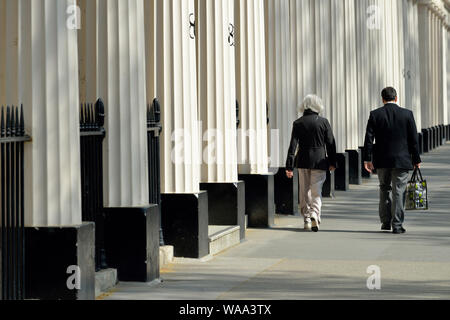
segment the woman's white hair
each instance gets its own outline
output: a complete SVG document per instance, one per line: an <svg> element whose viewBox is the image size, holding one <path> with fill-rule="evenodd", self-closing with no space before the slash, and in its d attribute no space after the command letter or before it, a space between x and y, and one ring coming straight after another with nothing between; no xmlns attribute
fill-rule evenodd
<svg viewBox="0 0 450 320"><path fill-rule="evenodd" d="M303 113L307 110L310 110L317 113L321 114L324 110L322 99L315 95L311 94L306 96L303 102L299 107L298 109L299 113Z"/></svg>

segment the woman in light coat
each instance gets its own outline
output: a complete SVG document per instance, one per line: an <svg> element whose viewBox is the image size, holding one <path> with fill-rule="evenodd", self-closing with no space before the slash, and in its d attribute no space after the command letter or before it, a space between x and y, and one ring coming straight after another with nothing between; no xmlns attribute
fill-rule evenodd
<svg viewBox="0 0 450 320"><path fill-rule="evenodd" d="M303 116L294 122L290 147L288 153L286 167L286 173L288 178L293 178L293 169L297 168L299 171L299 196L301 213L304 218L305 226L305 230L319 231L321 220L322 196L322 188L327 176L327 170L334 171L336 168L336 148L335 139L329 121L325 118L320 116L324 109L322 101L317 95L307 95L299 108L299 113L303 113Z"/></svg>

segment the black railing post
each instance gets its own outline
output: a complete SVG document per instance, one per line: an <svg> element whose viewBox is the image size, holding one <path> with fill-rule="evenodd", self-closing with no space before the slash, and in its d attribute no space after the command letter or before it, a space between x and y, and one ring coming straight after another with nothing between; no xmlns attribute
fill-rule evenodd
<svg viewBox="0 0 450 320"><path fill-rule="evenodd" d="M102 100L98 99L95 104L82 104L80 110L80 141L82 200L82 220L88 222L95 222L95 258L97 271L107 268L104 245L104 222L105 220L103 206L103 142L106 133L104 127L105 106Z"/></svg>
<svg viewBox="0 0 450 320"><path fill-rule="evenodd" d="M1 172L0 176L1 182L1 244L1 264L2 268L1 275L1 300L21 300L25 298L25 243L24 218L24 142L30 141L30 137L25 135L24 124L23 107L20 108L12 106L6 106L6 119L5 116L5 108L1 107L0 132L0 162Z"/></svg>
<svg viewBox="0 0 450 320"><path fill-rule="evenodd" d="M160 246L165 246L163 232L161 225L161 203L160 170L160 134L162 130L161 121L161 108L158 100L155 98L152 104L147 107L147 119L148 141L148 159L149 181L149 200L151 204L157 204L159 211L159 224L160 222L159 232Z"/></svg>

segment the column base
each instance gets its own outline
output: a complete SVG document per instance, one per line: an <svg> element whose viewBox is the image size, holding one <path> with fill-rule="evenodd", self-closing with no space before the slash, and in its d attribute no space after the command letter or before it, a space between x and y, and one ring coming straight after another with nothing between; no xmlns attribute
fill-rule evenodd
<svg viewBox="0 0 450 320"><path fill-rule="evenodd" d="M422 128L423 140L423 152L426 153L430 152L431 150L431 134L429 129L427 128L423 129Z"/></svg>
<svg viewBox="0 0 450 320"><path fill-rule="evenodd" d="M446 139L445 126L441 124L440 126L439 124L440 132L440 138L441 146L445 144L446 143Z"/></svg>
<svg viewBox="0 0 450 320"><path fill-rule="evenodd" d="M446 128L446 140L449 141L450 141L450 125L447 125Z"/></svg>
<svg viewBox="0 0 450 320"><path fill-rule="evenodd" d="M288 179L286 175L286 168L279 168L278 172L274 177L274 198L276 210L276 214L290 215L299 216L300 214L298 209L299 199L299 174L297 169L294 170L294 175L293 179Z"/></svg>
<svg viewBox="0 0 450 320"><path fill-rule="evenodd" d="M334 198L335 196L335 173L333 172L327 171L327 178L323 186L322 191L322 196L325 198Z"/></svg>
<svg viewBox="0 0 450 320"><path fill-rule="evenodd" d="M274 226L275 212L274 187L274 174L268 174L264 175L258 174L243 174L239 176L239 180L244 180L246 187L245 199L246 207L246 213L248 216L248 226L252 228L266 228Z"/></svg>
<svg viewBox="0 0 450 320"><path fill-rule="evenodd" d="M159 213L157 205L149 205L151 206L128 208L105 208L105 253L108 266L118 270L118 281L149 282L159 278Z"/></svg>
<svg viewBox="0 0 450 320"><path fill-rule="evenodd" d="M337 159L337 168L335 172L335 190L344 191L348 191L349 189L349 155L346 151L345 153L337 153L336 157Z"/></svg>
<svg viewBox="0 0 450 320"><path fill-rule="evenodd" d="M170 245L174 247L174 257L193 258L198 259L207 256L209 252L208 223L208 193L203 191L199 193L173 194L161 194L162 201L161 205L162 215L162 227L166 245Z"/></svg>
<svg viewBox="0 0 450 320"><path fill-rule="evenodd" d="M432 132L432 148L433 150L437 148L438 144L438 141L437 134L438 136L437 129L435 126L431 128Z"/></svg>
<svg viewBox="0 0 450 320"><path fill-rule="evenodd" d="M424 140L423 133L418 133L418 138L419 152L421 156L424 152Z"/></svg>
<svg viewBox="0 0 450 320"><path fill-rule="evenodd" d="M241 241L245 239L245 183L242 181L232 183L200 183L200 189L206 191L207 191L208 201L208 225L223 226L240 226L240 237Z"/></svg>
<svg viewBox="0 0 450 320"><path fill-rule="evenodd" d="M90 222L78 226L44 227L25 227L25 269L25 283L26 287L25 294L26 299L35 300L95 300L95 224ZM79 286L75 280L79 270ZM74 271L67 268L74 267ZM75 286L70 288L68 284Z"/></svg>
<svg viewBox="0 0 450 320"><path fill-rule="evenodd" d="M358 148L358 150L346 150L346 153L348 153L349 163L349 184L357 185L361 185L362 183L362 166L361 168L362 156L361 152Z"/></svg>

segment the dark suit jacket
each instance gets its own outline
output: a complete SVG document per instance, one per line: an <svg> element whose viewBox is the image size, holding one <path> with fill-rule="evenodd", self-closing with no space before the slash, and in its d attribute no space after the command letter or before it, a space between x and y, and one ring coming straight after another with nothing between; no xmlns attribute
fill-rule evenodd
<svg viewBox="0 0 450 320"><path fill-rule="evenodd" d="M364 154L364 161L368 162L372 161L375 167L382 169L388 168L397 169L405 169L409 170L413 169L413 165L421 163L418 145L418 133L414 117L412 111L402 108L395 104L386 104L385 106L371 112L366 131Z"/></svg>
<svg viewBox="0 0 450 320"><path fill-rule="evenodd" d="M329 170L330 165L336 166L336 146L334 136L330 124L328 120L307 109L302 117L294 122L290 147L288 152L286 169L291 171L295 168L325 170Z"/></svg>

